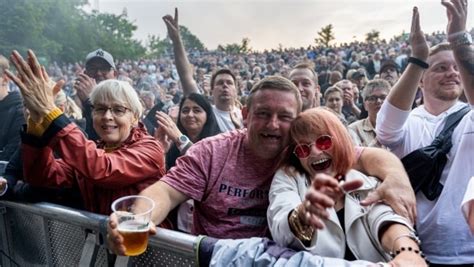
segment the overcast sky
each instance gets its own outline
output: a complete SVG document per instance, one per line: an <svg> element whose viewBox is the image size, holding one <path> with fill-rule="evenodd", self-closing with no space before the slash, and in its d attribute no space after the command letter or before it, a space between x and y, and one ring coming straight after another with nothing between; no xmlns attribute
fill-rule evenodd
<svg viewBox="0 0 474 267"><path fill-rule="evenodd" d="M422 29L428 33L445 29L447 21L444 7L440 4L440 0L288 0L210 0L206 1L192 0L171 1L167 0L89 0L92 6L98 4L100 12L120 14L125 7L130 18L138 27L136 37L141 40L146 40L150 33L164 38L167 30L161 17L167 14L174 14L174 7L179 7L179 25L184 25L203 42L208 49L215 49L218 44L239 43L245 37L250 38L250 46L257 50L277 48L280 43L285 47L305 47L314 43L314 39L321 28L331 23L334 27L334 31L337 42L344 42L356 39L361 40L365 39L365 34L373 29L380 31L382 37L387 39L404 31L409 32L412 7L416 5L420 9ZM469 0L470 12L468 20L468 30L473 26L474 0Z"/></svg>

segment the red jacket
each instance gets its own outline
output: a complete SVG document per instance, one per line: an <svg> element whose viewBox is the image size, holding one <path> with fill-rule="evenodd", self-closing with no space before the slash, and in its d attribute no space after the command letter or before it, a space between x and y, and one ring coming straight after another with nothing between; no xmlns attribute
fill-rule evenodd
<svg viewBox="0 0 474 267"><path fill-rule="evenodd" d="M146 133L143 125L133 128L127 140L118 148L111 152L106 152L101 148L104 144L97 144L87 139L78 127L61 115L49 127L40 139L23 133L22 137L23 141L22 148L24 179L32 185L47 187L78 187L83 198L85 210L106 215L111 214L111 203L116 199L123 196L137 194L145 188L159 180L165 173L163 148L160 143ZM54 159L53 150L59 154L59 159Z"/></svg>

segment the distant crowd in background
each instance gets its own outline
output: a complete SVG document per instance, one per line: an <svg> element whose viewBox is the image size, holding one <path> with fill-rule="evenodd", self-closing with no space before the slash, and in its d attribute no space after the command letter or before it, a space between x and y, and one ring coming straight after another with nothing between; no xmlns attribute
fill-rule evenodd
<svg viewBox="0 0 474 267"><path fill-rule="evenodd" d="M311 62L318 76L318 81L322 89L322 95L328 86L334 84L334 80L348 79L353 80L352 76L361 76L358 74L354 75L355 69L365 76L365 83L357 85L361 91L367 81L380 76L381 63L392 59L396 67L399 72L403 71L407 64L407 60L411 52L408 42L408 35L387 42L381 41L376 43L354 42L331 47L314 47L295 49L274 50L257 53L239 54L230 55L219 51L189 51L189 59L193 66L193 71L201 93L210 96L210 77L212 73L221 68L228 68L236 75L238 94L244 101L254 83L269 75L280 75L286 78L293 66L301 62ZM172 106L178 104L182 94L182 89L172 54L167 58L132 60L126 60L115 62L119 80L128 81L139 93L148 91L153 94L154 102L161 102L165 104L164 110L168 110ZM67 96L74 97L77 93L73 87L73 83L78 74L84 71L84 63L80 63L63 65L54 63L47 67L48 72L55 80L64 79L66 83L64 89ZM428 43L432 46L446 40L446 35L442 32L437 32L426 36ZM145 92L142 98L146 99L153 96ZM470 31L474 35L474 28Z"/></svg>

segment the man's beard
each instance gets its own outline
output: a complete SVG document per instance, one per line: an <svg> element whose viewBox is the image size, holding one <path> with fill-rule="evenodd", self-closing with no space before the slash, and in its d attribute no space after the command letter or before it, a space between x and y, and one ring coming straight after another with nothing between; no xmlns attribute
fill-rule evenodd
<svg viewBox="0 0 474 267"><path fill-rule="evenodd" d="M443 101L452 101L457 99L461 96L462 92L462 88L457 88L459 89L446 91L442 90L435 91L434 96L436 98Z"/></svg>

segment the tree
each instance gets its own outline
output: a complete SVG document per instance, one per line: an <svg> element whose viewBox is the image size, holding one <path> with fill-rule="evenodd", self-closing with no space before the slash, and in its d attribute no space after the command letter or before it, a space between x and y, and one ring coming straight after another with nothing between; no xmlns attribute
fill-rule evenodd
<svg viewBox="0 0 474 267"><path fill-rule="evenodd" d="M83 11L82 7L86 4L88 0L70 0L66 1L60 0L34 1L28 0L0 0L0 30L0 53L7 56L14 48L24 55L27 49L33 49L39 57L50 61L73 62L82 61L87 53L101 47L110 52L117 58L138 58L145 54L146 50L139 41L133 39L133 33L137 28L127 17L126 12L120 15L102 14L95 12L88 14Z"/></svg>
<svg viewBox="0 0 474 267"><path fill-rule="evenodd" d="M147 56L151 58L157 58L162 56L172 51L172 44L169 38L162 39L158 36L153 35L149 35L148 37L147 44L148 52Z"/></svg>
<svg viewBox="0 0 474 267"><path fill-rule="evenodd" d="M322 30L320 30L318 33L319 38L315 38L315 40L316 44L321 45L327 47L329 47L329 43L335 39L333 31L333 27L332 24L330 24L320 29Z"/></svg>
<svg viewBox="0 0 474 267"><path fill-rule="evenodd" d="M195 49L201 51L205 50L205 46L204 45L195 35L190 32L188 28L182 25L180 25L180 33L183 43L184 47L189 50L193 50Z"/></svg>
<svg viewBox="0 0 474 267"><path fill-rule="evenodd" d="M129 21L125 12L120 15L108 14L96 14L95 17L99 27L99 29L97 45L102 47L112 54L116 58L120 59L131 58L138 58L144 56L146 51L145 47L143 47L139 41L133 39L133 33L138 27Z"/></svg>
<svg viewBox="0 0 474 267"><path fill-rule="evenodd" d="M240 52L243 53L249 53L253 50L252 49L249 45L250 43L250 39L247 37L246 37L242 39L241 43Z"/></svg>
<svg viewBox="0 0 474 267"><path fill-rule="evenodd" d="M240 54L245 53L243 54L250 53L252 49L249 47L250 39L248 38L243 38L240 44L236 43L234 43L223 45L218 45L217 50L231 54Z"/></svg>
<svg viewBox="0 0 474 267"><path fill-rule="evenodd" d="M380 32L374 29L372 31L366 34L366 42L371 43L373 43L379 41L380 36Z"/></svg>

